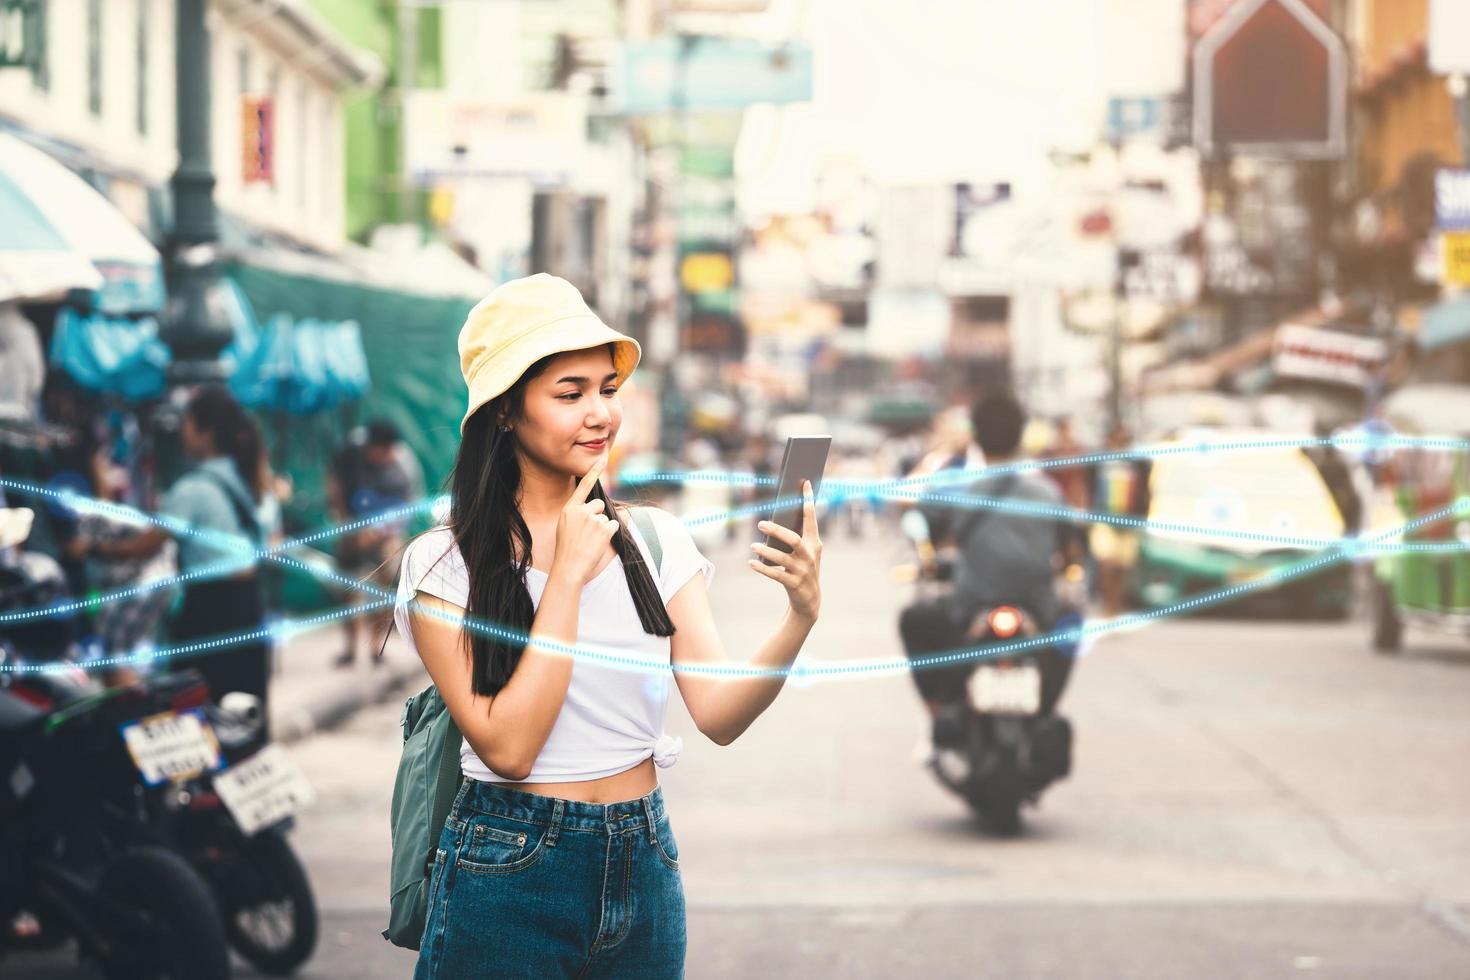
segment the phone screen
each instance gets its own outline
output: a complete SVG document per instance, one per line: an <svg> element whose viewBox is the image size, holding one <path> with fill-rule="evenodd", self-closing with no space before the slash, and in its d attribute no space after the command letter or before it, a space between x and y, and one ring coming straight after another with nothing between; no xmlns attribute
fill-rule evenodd
<svg viewBox="0 0 1470 980"><path fill-rule="evenodd" d="M803 515L802 482L811 481L814 494L820 491L821 481L832 440L830 435L790 436L785 447L776 496L783 504L768 519L801 535L803 531ZM792 548L768 534L765 545L790 554ZM774 563L762 557L763 562L769 565Z"/></svg>

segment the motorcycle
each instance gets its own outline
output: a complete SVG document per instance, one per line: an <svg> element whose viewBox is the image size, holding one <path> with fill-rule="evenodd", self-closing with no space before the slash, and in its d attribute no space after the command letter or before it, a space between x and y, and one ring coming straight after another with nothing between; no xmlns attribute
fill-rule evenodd
<svg viewBox="0 0 1470 980"><path fill-rule="evenodd" d="M923 668L946 673L941 688L949 693L933 712L929 747L922 760L944 787L964 799L986 831L1004 837L1020 833L1022 806L1038 804L1042 790L1071 773L1072 733L1070 722L1055 710L1069 675L1073 657L1071 644L1025 644L1050 629L1065 632L1081 626L1080 596L1086 594L1080 567L1068 566L1059 585L1062 612L1054 623L1044 623L1021 602L994 602L978 610L957 645L967 648L1006 644L1007 652L950 666ZM914 546L920 562L895 573L895 580L914 582L920 602L935 603L949 597L955 569L953 556L937 550L929 537L927 523L918 511L907 511L899 525ZM926 651L910 650L910 656L922 657Z"/></svg>
<svg viewBox="0 0 1470 980"><path fill-rule="evenodd" d="M193 868L173 851L151 845L119 842L108 826L135 807L142 785L136 780L117 779L115 769L102 763L115 748L117 715L114 702L87 698L57 709L39 706L6 685L0 688L0 900L0 958L19 950L52 948L74 939L83 957L96 961L107 978L199 978L217 980L229 977L230 967L223 925L209 889Z"/></svg>
<svg viewBox="0 0 1470 980"><path fill-rule="evenodd" d="M168 849L186 860L212 893L229 944L263 973L289 976L313 954L319 933L318 913L309 880L287 837L297 811L312 802L313 792L284 749L265 740L263 706L255 695L228 692L215 705L199 673L187 670L152 676L109 689L80 669L5 674L11 693L44 710L69 710L79 704L106 704L115 723L104 767L111 776L134 784L130 806L114 808L101 832L116 845ZM34 601L35 590L23 585L12 593L0 592L0 609L14 606L14 595ZM0 632L0 658L20 662L6 630Z"/></svg>
<svg viewBox="0 0 1470 980"><path fill-rule="evenodd" d="M171 790L176 811L174 844L207 879L221 908L230 945L261 972L275 976L288 976L312 957L319 933L318 912L308 876L287 837L297 811L313 802L313 791L283 748L263 739L263 707L254 695L231 691L216 705L202 706L208 726L218 740L226 768L176 784Z"/></svg>

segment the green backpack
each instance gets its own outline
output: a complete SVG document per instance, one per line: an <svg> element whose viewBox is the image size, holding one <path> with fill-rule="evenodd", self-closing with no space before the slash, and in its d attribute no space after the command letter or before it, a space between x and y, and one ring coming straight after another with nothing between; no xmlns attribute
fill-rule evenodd
<svg viewBox="0 0 1470 980"><path fill-rule="evenodd" d="M463 781L460 762L461 734L436 687L432 684L406 699L402 716L404 743L396 775L390 808L391 841L389 923L382 937L398 946L418 950L426 924L429 886L440 835ZM655 570L661 570L662 548L651 520L643 507L630 510L635 524L653 556Z"/></svg>

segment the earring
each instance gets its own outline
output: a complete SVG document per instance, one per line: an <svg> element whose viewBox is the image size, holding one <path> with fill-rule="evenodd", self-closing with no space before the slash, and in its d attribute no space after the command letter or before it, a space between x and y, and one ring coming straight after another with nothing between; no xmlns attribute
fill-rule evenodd
<svg viewBox="0 0 1470 980"><path fill-rule="evenodd" d="M507 433L511 431L511 426L507 425L501 425L500 430Z"/></svg>

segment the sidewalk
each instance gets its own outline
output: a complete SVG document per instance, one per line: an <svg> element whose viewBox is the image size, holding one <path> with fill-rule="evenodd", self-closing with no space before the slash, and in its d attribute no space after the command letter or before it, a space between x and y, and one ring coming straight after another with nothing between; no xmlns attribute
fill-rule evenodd
<svg viewBox="0 0 1470 980"><path fill-rule="evenodd" d="M349 668L335 668L332 661L344 647L343 630L334 624L292 637L275 655L270 687L269 706L273 739L286 745L338 724L364 706L385 699L407 683L419 679L425 685L429 679L421 663L395 633L390 637L381 665L374 667L371 652L360 651L358 662Z"/></svg>

